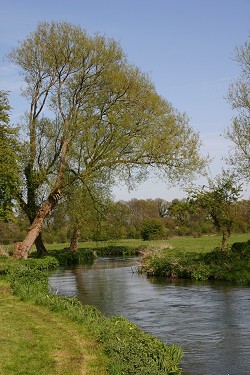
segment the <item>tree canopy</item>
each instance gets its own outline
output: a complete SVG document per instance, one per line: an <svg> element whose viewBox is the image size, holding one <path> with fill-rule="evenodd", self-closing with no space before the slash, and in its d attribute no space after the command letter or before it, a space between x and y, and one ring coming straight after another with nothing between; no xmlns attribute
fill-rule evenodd
<svg viewBox="0 0 250 375"><path fill-rule="evenodd" d="M9 54L9 59L20 67L26 83L24 93L30 105L30 109L26 116L27 139L23 147L23 186L20 201L32 224L29 233L19 249L22 256L27 253L31 245L40 233L44 219L51 211L67 188L80 181L84 184L102 175L109 181L122 178L131 181L144 179L153 170L171 182L191 179L204 168L205 160L199 154L200 143L199 136L189 125L187 116L179 112L165 99L158 95L148 76L129 63L119 45L113 40L100 35L90 36L84 30L67 23L45 22L38 25L36 31L32 33Z"/></svg>
<svg viewBox="0 0 250 375"><path fill-rule="evenodd" d="M233 118L231 126L226 130L226 137L233 142L232 151L228 159L229 164L233 165L239 175L245 179L250 180L250 44L247 40L244 44L236 49L235 58L236 62L241 66L241 76L230 85L228 97L229 102L231 105L233 110L237 113Z"/></svg>
<svg viewBox="0 0 250 375"><path fill-rule="evenodd" d="M196 188L193 191L190 195L189 200L191 204L195 203L199 208L202 207L211 219L214 225L222 234L221 250L224 250L228 239L231 234L235 219L234 214L231 208L233 203L235 203L240 197L242 190L242 186L238 182L236 176L224 170L221 175L217 176L214 181L210 180L208 187L204 186Z"/></svg>
<svg viewBox="0 0 250 375"><path fill-rule="evenodd" d="M19 172L18 161L16 157L17 149L17 131L10 126L9 121L9 117L10 107L8 99L8 93L4 91L0 91L0 219L7 221L12 218L13 199L15 199L20 180L19 179Z"/></svg>

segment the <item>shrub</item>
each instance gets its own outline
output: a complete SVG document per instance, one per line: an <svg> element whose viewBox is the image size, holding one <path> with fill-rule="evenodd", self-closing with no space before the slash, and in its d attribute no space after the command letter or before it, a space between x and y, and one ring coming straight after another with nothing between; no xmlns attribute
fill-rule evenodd
<svg viewBox="0 0 250 375"><path fill-rule="evenodd" d="M139 255L140 251L141 248L139 247L121 246L115 245L109 245L111 246L99 247L94 249L95 252L97 256L135 256Z"/></svg>
<svg viewBox="0 0 250 375"><path fill-rule="evenodd" d="M142 223L141 231L141 235L143 240L154 240L163 239L165 234L164 231L164 225L161 220L153 218L149 218L151 219L145 219Z"/></svg>
<svg viewBox="0 0 250 375"><path fill-rule="evenodd" d="M77 265L80 264L90 264L93 262L94 258L94 253L92 249L79 249L79 251L78 252L74 252L69 249L63 249L61 250L51 250L50 249L49 254L55 258L56 258L60 265L64 267Z"/></svg>

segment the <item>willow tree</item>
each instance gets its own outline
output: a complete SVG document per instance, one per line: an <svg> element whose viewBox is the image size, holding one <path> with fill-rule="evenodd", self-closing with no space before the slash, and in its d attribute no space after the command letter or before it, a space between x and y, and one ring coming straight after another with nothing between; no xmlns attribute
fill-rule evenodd
<svg viewBox="0 0 250 375"><path fill-rule="evenodd" d="M170 103L158 95L148 76L141 73L139 69L129 64L119 45L113 40L100 35L90 36L82 29L69 23L40 23L35 32L31 33L9 56L11 61L20 67L26 83L24 93L30 105L27 115L27 129L26 156L24 160L24 186L21 193L20 200L35 212L34 219L25 239L16 248L16 257L27 257L31 246L39 235L45 218L53 209L66 190L80 180L83 184L94 179L100 172L119 178L143 178L152 168L170 181L175 181L185 178L190 178L204 166L204 160L199 154L200 143L198 134L189 126L187 117L174 109Z"/></svg>

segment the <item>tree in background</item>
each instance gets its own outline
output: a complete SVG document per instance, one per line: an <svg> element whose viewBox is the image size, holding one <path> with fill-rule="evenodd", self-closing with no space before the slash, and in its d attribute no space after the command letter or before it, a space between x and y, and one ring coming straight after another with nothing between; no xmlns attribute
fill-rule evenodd
<svg viewBox="0 0 250 375"><path fill-rule="evenodd" d="M250 179L250 44L247 40L244 45L237 48L236 50L235 61L241 66L241 75L235 82L231 84L229 89L228 100L231 105L232 109L236 111L237 115L233 118L231 127L226 130L226 137L233 142L233 152L229 156L228 161L235 169L238 175L249 181Z"/></svg>
<svg viewBox="0 0 250 375"><path fill-rule="evenodd" d="M219 230L222 234L221 251L224 251L226 246L227 241L231 234L235 219L234 211L232 209L232 205L239 199L242 188L235 176L227 172L223 171L222 174L213 180L209 180L209 184L208 187L204 186L194 189L191 193L189 198L189 202L196 205L201 208L204 209L208 216L212 221L217 230Z"/></svg>
<svg viewBox="0 0 250 375"><path fill-rule="evenodd" d="M76 186L67 193L65 201L65 206L69 221L69 226L71 233L70 249L74 252L78 251L78 241L80 237L86 240L93 239L101 225L102 219L107 217L111 206L111 196L108 184L96 180L95 182L90 185L82 185Z"/></svg>
<svg viewBox="0 0 250 375"><path fill-rule="evenodd" d="M9 123L9 117L10 107L8 99L8 94L4 91L0 91L0 220L8 221L13 218L13 206L19 187L20 180L19 169L18 161L16 156L18 144L17 141L17 129L12 128Z"/></svg>
<svg viewBox="0 0 250 375"><path fill-rule="evenodd" d="M26 84L25 95L30 104L30 109L27 115L27 142L22 145L25 155L23 167L23 187L20 197L20 204L34 217L28 233L22 243L17 246L15 254L17 258L27 257L31 246L39 236L45 219L52 211L66 190L80 180L84 183L95 180L97 174L101 173L110 174L111 178L126 179L130 181L142 181L152 169L171 181L179 181L183 179L190 179L203 168L205 161L199 154L200 141L198 136L189 125L187 117L174 109L171 104L157 94L153 85L147 76L128 63L119 45L112 40L99 35L90 38L83 29L64 23L39 23L37 30L29 35L8 57L21 68Z"/></svg>
<svg viewBox="0 0 250 375"><path fill-rule="evenodd" d="M146 199L131 199L130 201L126 202L127 207L128 205L129 211L128 219L129 221L129 233L131 238L140 238L141 236L141 225L144 220L149 219L156 218L160 218L157 205L156 205L154 200L150 199L144 200Z"/></svg>
<svg viewBox="0 0 250 375"><path fill-rule="evenodd" d="M149 218L142 221L141 226L141 236L143 240L157 240L166 238L166 236L164 224L161 219L153 218Z"/></svg>

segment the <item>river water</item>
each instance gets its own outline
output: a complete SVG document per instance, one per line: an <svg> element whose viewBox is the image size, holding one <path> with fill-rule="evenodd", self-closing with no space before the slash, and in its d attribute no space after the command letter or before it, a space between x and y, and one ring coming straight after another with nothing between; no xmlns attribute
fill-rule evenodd
<svg viewBox="0 0 250 375"><path fill-rule="evenodd" d="M75 296L84 304L95 306L107 316L122 315L145 331L159 338L168 344L173 343L182 347L184 351L184 355L181 365L184 375L250 375L250 288L236 287L221 283L202 283L187 281L168 281L148 278L135 272L140 260L135 258L97 258L93 265L80 266L74 269L58 270L50 277L50 287L60 295Z"/></svg>

